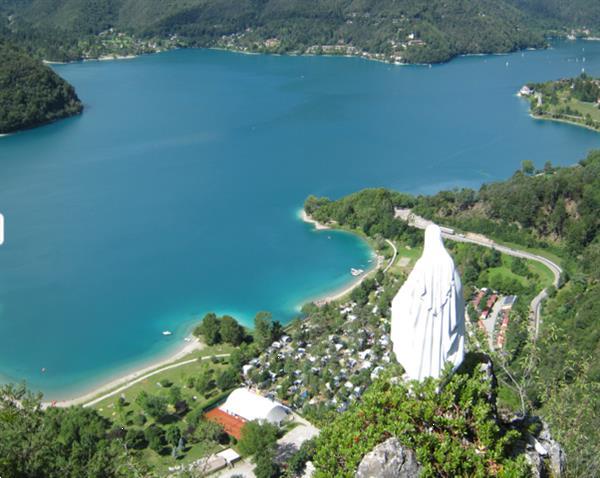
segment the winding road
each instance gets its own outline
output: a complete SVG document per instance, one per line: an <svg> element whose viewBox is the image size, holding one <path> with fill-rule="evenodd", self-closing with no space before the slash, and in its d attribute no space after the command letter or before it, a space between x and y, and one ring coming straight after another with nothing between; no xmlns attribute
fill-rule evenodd
<svg viewBox="0 0 600 478"><path fill-rule="evenodd" d="M386 238L386 242L392 247L393 251L393 256L389 262L383 270L384 273L386 273L394 263L398 254L398 251L396 247L393 242L387 239Z"/></svg>
<svg viewBox="0 0 600 478"><path fill-rule="evenodd" d="M535 261L542 264L550 270L554 276L553 285L558 288L563 270L558 264L547 258L536 254L502 245L497 243L483 235L468 233L464 235L456 233L452 229L443 227L442 230L442 236L446 239L458 242L469 243L488 248L497 250L502 253L512 256ZM538 339L541 316L541 307L542 303L548 296L548 292L545 287L530 303L530 314L532 325L532 331L534 340ZM401 209L397 208L395 212L395 217L404 220L410 225L420 229L424 229L433 222L423 218L415 214L409 209Z"/></svg>

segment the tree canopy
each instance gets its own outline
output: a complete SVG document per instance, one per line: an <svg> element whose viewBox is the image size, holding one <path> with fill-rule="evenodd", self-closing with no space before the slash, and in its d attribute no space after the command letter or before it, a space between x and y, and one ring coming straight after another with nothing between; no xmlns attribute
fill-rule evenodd
<svg viewBox="0 0 600 478"><path fill-rule="evenodd" d="M127 476L122 467L125 462L124 452L119 438L111 437L111 422L101 416L93 409L80 407L52 408L44 411L41 407L41 397L32 394L21 387L5 386L0 391L0 476L9 477L80 478L114 478Z"/></svg>
<svg viewBox="0 0 600 478"><path fill-rule="evenodd" d="M83 107L72 87L47 66L32 58L23 51L0 39L0 134L13 132L41 125L65 117L80 113Z"/></svg>

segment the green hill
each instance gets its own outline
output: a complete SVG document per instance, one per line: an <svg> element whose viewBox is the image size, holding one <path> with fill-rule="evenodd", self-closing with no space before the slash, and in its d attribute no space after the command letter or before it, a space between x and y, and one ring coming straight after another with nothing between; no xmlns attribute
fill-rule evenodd
<svg viewBox="0 0 600 478"><path fill-rule="evenodd" d="M439 0L424 2L420 0L303 0L299 1L289 0L209 0L164 1L154 0L28 0L24 2L0 0L0 12L5 20L4 28L8 35L47 59L79 59L85 52L85 43L111 27L125 34L140 38L169 38L176 35L189 46L221 46L259 51L289 52L366 53L405 62L430 62L445 61L456 55L466 53L503 52L543 44L542 35L527 28L528 17L505 1L479 0L446 2Z"/></svg>
<svg viewBox="0 0 600 478"><path fill-rule="evenodd" d="M546 33L566 32L572 28L600 32L600 3L589 0L577 0L567 4L558 0L462 0L455 1L431 0L242 0L0 0L0 35L13 39L41 58L56 60L74 60L106 54L148 52L176 45L213 46L245 50L284 53L301 53L358 54L376 58L410 63L445 61L459 54L508 52L521 48L543 46ZM122 43L116 52L114 43L103 36L112 29L130 40Z"/></svg>
<svg viewBox="0 0 600 478"><path fill-rule="evenodd" d="M600 31L600 3L592 0L572 0L568 2L561 0L510 0L511 3L532 18L532 19L548 26L561 27L588 28L597 32Z"/></svg>
<svg viewBox="0 0 600 478"><path fill-rule="evenodd" d="M41 125L65 117L80 113L83 107L72 87L49 68L40 61L33 59L22 51L6 43L0 42L0 134L8 133Z"/></svg>

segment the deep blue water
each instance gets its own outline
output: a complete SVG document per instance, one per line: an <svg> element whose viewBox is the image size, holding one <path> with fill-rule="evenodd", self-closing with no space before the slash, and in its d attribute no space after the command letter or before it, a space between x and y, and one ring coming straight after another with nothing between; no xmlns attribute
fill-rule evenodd
<svg viewBox="0 0 600 478"><path fill-rule="evenodd" d="M6 243L0 247L0 376L5 380L23 380L54 398L68 396L177 346L191 325L207 311L230 312L248 325L257 310L270 310L281 322L291 319L303 301L335 289L350 280L349 267L367 266L371 254L366 244L348 234L314 231L295 215L309 193L337 197L365 187L386 186L416 194L506 178L527 158L542 166L546 159L561 165L572 164L600 145L600 135L579 127L530 119L527 104L514 95L524 83L577 75L583 66L589 74L600 74L600 42L558 43L554 49L506 56L465 57L434 67L403 67L346 58L255 56L203 50L182 50L125 61L97 62L59 66L55 69L75 86L86 107L82 116L0 139L0 210L6 217ZM176 332L170 339L160 335L165 328Z"/></svg>

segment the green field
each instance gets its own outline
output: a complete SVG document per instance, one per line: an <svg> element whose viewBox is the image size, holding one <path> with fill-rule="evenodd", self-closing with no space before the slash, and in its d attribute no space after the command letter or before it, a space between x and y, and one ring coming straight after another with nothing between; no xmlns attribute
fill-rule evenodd
<svg viewBox="0 0 600 478"><path fill-rule="evenodd" d="M202 363L211 363L209 359L214 355L229 354L233 348L229 345L219 345L206 347L185 357L172 364L181 363L197 357L200 362L184 365L179 367L166 370L132 386L123 392L127 401L132 401L141 391L145 391L149 393L154 393L161 390L156 383L166 379L176 384L184 385L184 382L187 377L197 372ZM92 406L105 416L115 416L111 411L117 399L122 394L119 394L105 399Z"/></svg>
<svg viewBox="0 0 600 478"><path fill-rule="evenodd" d="M398 251L398 255L393 265L390 269L390 272L399 275L408 272L413 268L415 263L422 254L423 250L422 246L413 247L401 242L395 242Z"/></svg>
<svg viewBox="0 0 600 478"><path fill-rule="evenodd" d="M141 406L136 402L136 398L143 392L168 399L176 386L180 391L181 399L187 402L190 412L203 409L224 398L229 391L222 392L215 386L205 394L200 393L194 389L187 386L189 378L198 376L201 371L207 367L214 371L215 377L228 367L228 357L218 358L218 361L213 361L213 356L231 353L233 348L229 345L219 345L205 348L187 356L175 363L180 363L193 359L197 361L163 371L133 385L121 393L104 399L93 406L100 414L114 421L117 425L127 428L139 428L143 430L156 423L164 427L176 424L182 431L186 426L186 417L181 418L176 415L173 405L168 405L168 414L158 422L143 411ZM184 448L180 457L174 459L169 453L160 454L147 447L139 452L143 461L152 466L159 472L166 472L169 466L190 463L223 447L216 444L207 447L206 443L191 443ZM142 425L136 424L134 419L143 414L147 421ZM167 382L172 385L164 386Z"/></svg>
<svg viewBox="0 0 600 478"><path fill-rule="evenodd" d="M568 79L530 85L536 93L529 97L532 112L536 117L553 120L569 122L587 127L596 130L600 130L600 110L597 102L600 97L600 88L598 80L583 74L575 79Z"/></svg>

